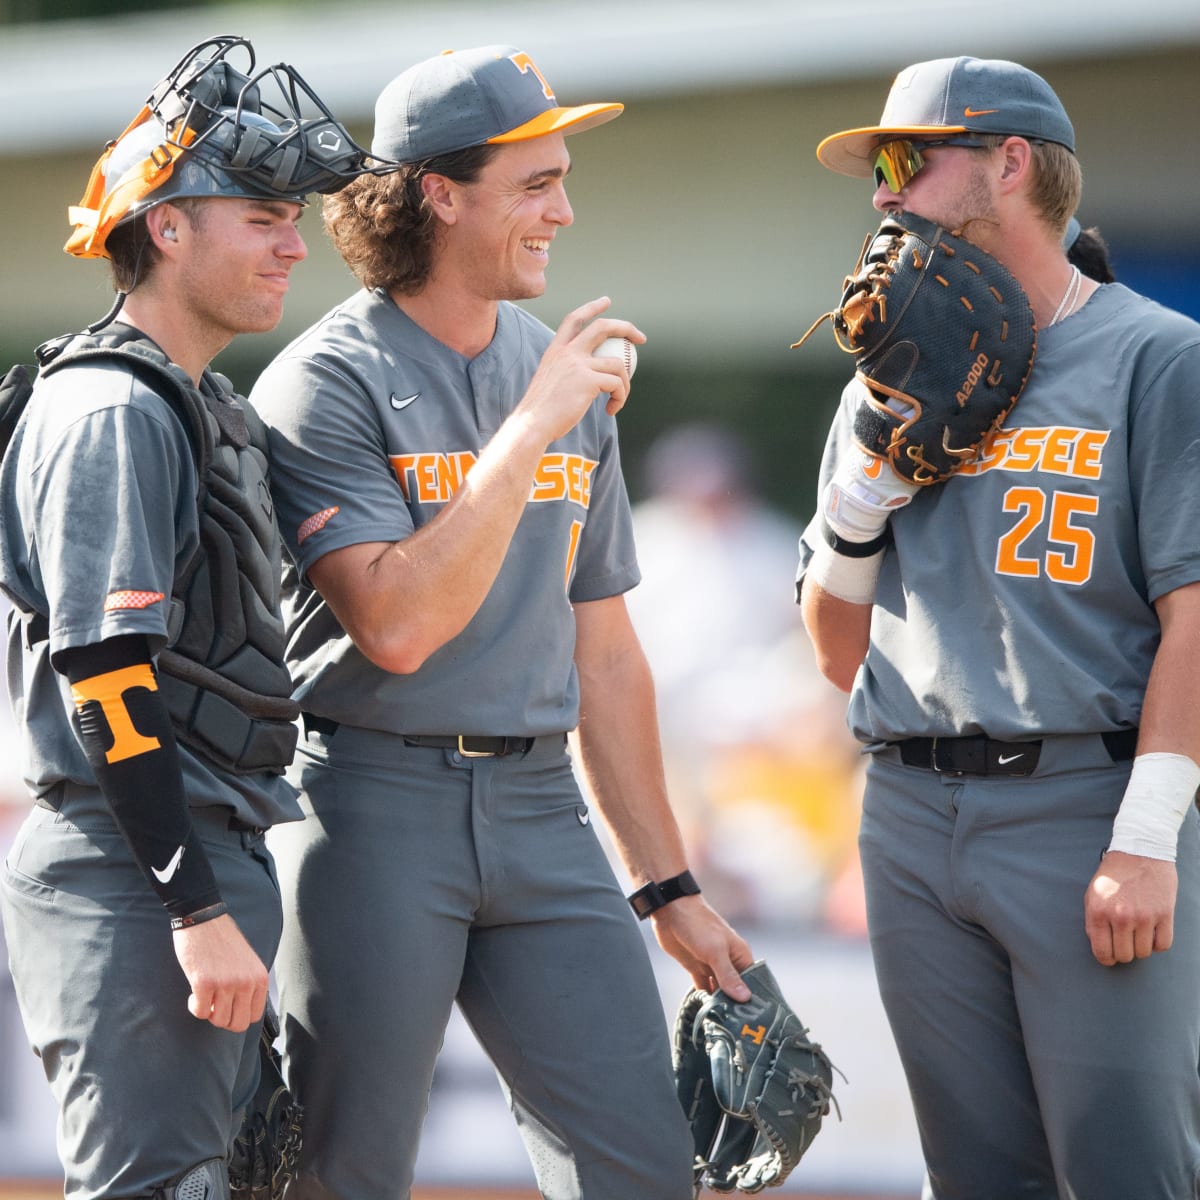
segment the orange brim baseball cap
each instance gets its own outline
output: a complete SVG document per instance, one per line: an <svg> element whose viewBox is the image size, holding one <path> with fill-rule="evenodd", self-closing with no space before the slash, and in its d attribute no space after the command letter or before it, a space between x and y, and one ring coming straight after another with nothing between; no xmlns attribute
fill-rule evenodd
<svg viewBox="0 0 1200 1200"><path fill-rule="evenodd" d="M613 119L624 110L620 103L604 102L571 107L560 106L544 75L538 70L529 55L511 46L490 46L464 51L448 51L407 69L385 88L376 102L372 155L398 163L418 162L477 145L521 141L556 133L577 133Z"/></svg>
<svg viewBox="0 0 1200 1200"><path fill-rule="evenodd" d="M848 130L826 137L817 147L817 158L827 167L844 175L871 178L875 149L884 142L901 138L927 138L966 133L995 134L1060 144L1075 152L1074 129L1060 100L1046 81L1022 65L1007 61L962 57L933 60L906 67L895 79L878 125Z"/></svg>

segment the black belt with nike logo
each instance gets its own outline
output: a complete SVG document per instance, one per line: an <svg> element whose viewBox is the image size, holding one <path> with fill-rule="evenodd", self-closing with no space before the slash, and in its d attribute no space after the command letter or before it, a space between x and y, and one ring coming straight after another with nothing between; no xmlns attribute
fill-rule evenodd
<svg viewBox="0 0 1200 1200"><path fill-rule="evenodd" d="M1031 774L1037 766L1043 744L1041 739L1024 741L1004 741L991 739L981 734L956 737L916 737L889 743L897 748L904 764L945 774L980 776L1021 776ZM1136 728L1100 734L1112 762L1130 761L1135 757L1138 732Z"/></svg>

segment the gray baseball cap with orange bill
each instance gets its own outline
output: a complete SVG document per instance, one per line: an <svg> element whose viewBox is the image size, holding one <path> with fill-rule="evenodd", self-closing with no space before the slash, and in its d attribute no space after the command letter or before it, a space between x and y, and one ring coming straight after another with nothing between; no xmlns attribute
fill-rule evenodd
<svg viewBox="0 0 1200 1200"><path fill-rule="evenodd" d="M1075 152L1074 129L1060 100L1044 78L1015 62L959 57L931 60L904 68L894 80L879 125L840 132L825 138L817 148L817 158L830 169L851 176L869 178L873 175L874 151L885 142L906 138L928 139L971 133L1015 136L1060 144Z"/></svg>
<svg viewBox="0 0 1200 1200"><path fill-rule="evenodd" d="M389 84L377 98L372 155L395 162L414 163L477 145L521 141L556 132L576 133L615 118L624 110L622 104L607 102L571 107L560 106L549 84L528 55L512 46L493 45L464 51L448 51L410 67Z"/></svg>

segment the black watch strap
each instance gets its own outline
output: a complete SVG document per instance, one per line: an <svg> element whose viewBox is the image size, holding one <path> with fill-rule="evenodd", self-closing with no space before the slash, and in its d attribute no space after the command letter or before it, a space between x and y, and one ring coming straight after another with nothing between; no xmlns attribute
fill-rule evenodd
<svg viewBox="0 0 1200 1200"><path fill-rule="evenodd" d="M688 869L678 875L659 882L650 881L628 897L628 901L638 918L643 920L668 904L684 896L700 894L702 890Z"/></svg>

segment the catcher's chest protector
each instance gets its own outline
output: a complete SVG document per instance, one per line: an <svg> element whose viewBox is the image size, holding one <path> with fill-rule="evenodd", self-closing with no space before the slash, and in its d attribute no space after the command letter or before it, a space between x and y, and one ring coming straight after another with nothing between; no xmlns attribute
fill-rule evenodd
<svg viewBox="0 0 1200 1200"><path fill-rule="evenodd" d="M223 379L206 371L202 391L160 349L129 326L118 326L94 335L73 335L44 344L38 351L43 376L77 364L114 359L136 374L174 409L187 430L197 464L201 548L174 581L169 620L169 645L158 656L160 687L179 740L229 771L282 773L293 757L297 736L291 678L284 662L285 637L279 607L281 544L268 488L265 430Z"/></svg>

